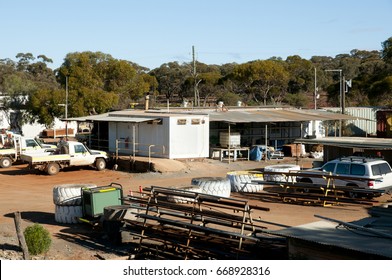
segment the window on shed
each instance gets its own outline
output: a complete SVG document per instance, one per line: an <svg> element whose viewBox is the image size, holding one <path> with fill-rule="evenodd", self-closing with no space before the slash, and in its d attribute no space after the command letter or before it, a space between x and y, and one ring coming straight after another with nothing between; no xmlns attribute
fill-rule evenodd
<svg viewBox="0 0 392 280"><path fill-rule="evenodd" d="M186 125L187 121L186 119L178 119L177 121L177 125Z"/></svg>
<svg viewBox="0 0 392 280"><path fill-rule="evenodd" d="M200 119L192 119L191 122L192 125L199 125L201 123Z"/></svg>
<svg viewBox="0 0 392 280"><path fill-rule="evenodd" d="M161 119L154 119L156 120L151 120L147 121L147 124L153 124L162 125L163 124L163 120Z"/></svg>

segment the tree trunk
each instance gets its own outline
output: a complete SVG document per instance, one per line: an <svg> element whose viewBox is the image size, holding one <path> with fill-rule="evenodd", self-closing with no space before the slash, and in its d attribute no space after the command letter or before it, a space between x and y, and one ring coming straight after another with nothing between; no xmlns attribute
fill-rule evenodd
<svg viewBox="0 0 392 280"><path fill-rule="evenodd" d="M30 260L30 256L28 250L28 249L23 232L23 231L21 228L21 216L20 212L15 212L14 215L14 220L16 228L16 230L20 246L22 250L24 260Z"/></svg>

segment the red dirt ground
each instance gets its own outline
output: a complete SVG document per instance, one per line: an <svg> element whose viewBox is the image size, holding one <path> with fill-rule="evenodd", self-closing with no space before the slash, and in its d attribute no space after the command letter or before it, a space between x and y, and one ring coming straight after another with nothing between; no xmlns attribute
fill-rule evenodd
<svg viewBox="0 0 392 280"><path fill-rule="evenodd" d="M73 260L116 259L126 254L126 247L112 248L105 246L107 240L98 231L87 224L74 224L68 225L56 223L54 219L53 186L59 184L93 183L100 186L107 185L113 182L121 184L126 195L131 190L135 195L141 186L146 187L154 185L163 187L189 185L193 177L209 177L226 176L227 171L246 170L282 163L295 163L295 159L291 158L282 160L272 160L267 162L239 161L230 163L207 159L200 161L188 161L154 160L156 169L162 172L144 173L132 173L110 170L106 170L99 172L91 168L76 169L63 171L54 176L43 175L36 172L28 170L26 164L16 165L8 169L0 169L0 259L22 259L18 244L14 222L14 212L21 212L23 228L34 223L39 223L50 231L52 238L52 247L46 255L37 257L39 259ZM270 222L291 226L299 225L320 220L314 214L349 222L368 216L367 211L368 206L346 205L328 207L295 205L295 204L259 201L251 200L252 204L258 204L270 208L270 212L253 213L257 217ZM299 163L302 167L311 167L311 159L301 159ZM380 203L390 200L390 196L381 196ZM274 230L273 226L267 227Z"/></svg>

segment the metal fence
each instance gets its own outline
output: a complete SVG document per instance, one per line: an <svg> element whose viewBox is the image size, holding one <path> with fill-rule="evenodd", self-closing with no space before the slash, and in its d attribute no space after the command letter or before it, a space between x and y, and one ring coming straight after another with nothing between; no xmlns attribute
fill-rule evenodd
<svg viewBox="0 0 392 280"><path fill-rule="evenodd" d="M164 145L145 144L131 141L123 140L116 139L115 153L115 157L117 158L121 155L129 155L133 157L133 158L137 156L148 156L150 163L150 160L152 156L157 157L167 157L166 149Z"/></svg>
<svg viewBox="0 0 392 280"><path fill-rule="evenodd" d="M133 161L136 156L143 156L148 157L150 164L152 157L159 157L164 158L168 157L166 146L162 145L146 144L125 140L127 139L116 139L115 143L115 147L114 156L116 160L121 156L130 156ZM78 141L83 142L87 146L92 149L102 150L109 151L109 140L98 139L98 138L87 137L82 139L78 139Z"/></svg>

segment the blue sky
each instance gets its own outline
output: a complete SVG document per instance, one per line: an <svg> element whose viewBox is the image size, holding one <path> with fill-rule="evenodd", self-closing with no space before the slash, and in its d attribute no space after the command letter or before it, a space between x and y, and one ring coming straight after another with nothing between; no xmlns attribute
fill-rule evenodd
<svg viewBox="0 0 392 280"><path fill-rule="evenodd" d="M319 0L290 1L286 0L267 1L259 0L199 0L195 1L181 0L93 0L70 0L66 1L44 0L0 0L0 24L1 28L0 57L16 60L15 55L20 52L30 52L35 56L42 54L53 59L54 63L49 66L55 68L60 66L68 52L99 51L110 54L115 58L128 60L152 69L170 61L187 62L192 61L192 46L195 46L197 61L209 64L241 63L257 59L267 59L273 56L285 58L290 55L299 55L304 58L308 59L315 55L330 56L349 52L353 49L368 50L382 50L381 43L392 36L392 0L323 1Z"/></svg>

